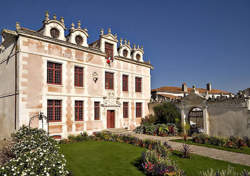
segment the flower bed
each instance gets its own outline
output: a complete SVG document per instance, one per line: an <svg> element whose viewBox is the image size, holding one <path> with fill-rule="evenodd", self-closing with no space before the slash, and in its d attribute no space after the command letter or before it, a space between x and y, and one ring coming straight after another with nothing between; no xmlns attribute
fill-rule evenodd
<svg viewBox="0 0 250 176"><path fill-rule="evenodd" d="M207 136L209 135L203 134L194 134L192 137L192 141L196 143L204 144L208 144L213 145L220 146L237 149L241 149L243 147L250 147L250 138L246 137L241 138L239 137L235 137L231 136L230 138L226 138L212 137Z"/></svg>
<svg viewBox="0 0 250 176"><path fill-rule="evenodd" d="M156 125L152 124L145 125L141 124L143 125L137 127L134 131L135 132L141 134L145 134L159 136L173 136L177 135L177 130L178 130L175 125L176 124L154 124Z"/></svg>
<svg viewBox="0 0 250 176"><path fill-rule="evenodd" d="M8 162L1 167L0 168L0 175L30 175L28 176L37 175L46 176L48 175L59 176L63 176L70 175L66 168L66 161L63 155L59 153L59 147L54 139L50 137L48 137L45 131L40 129L30 129L27 127L23 126L19 131L12 136L14 143L10 150L13 154L13 158Z"/></svg>

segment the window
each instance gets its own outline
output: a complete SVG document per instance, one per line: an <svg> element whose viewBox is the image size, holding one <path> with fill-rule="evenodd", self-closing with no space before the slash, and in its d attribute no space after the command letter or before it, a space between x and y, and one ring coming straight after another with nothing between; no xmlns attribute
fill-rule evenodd
<svg viewBox="0 0 250 176"><path fill-rule="evenodd" d="M128 52L125 48L123 51L123 57L127 57L128 53Z"/></svg>
<svg viewBox="0 0 250 176"><path fill-rule="evenodd" d="M136 58L139 62L141 57L140 55L141 54L138 54L137 53Z"/></svg>
<svg viewBox="0 0 250 176"><path fill-rule="evenodd" d="M114 74L109 72L105 72L105 89L114 89L113 81L114 77Z"/></svg>
<svg viewBox="0 0 250 176"><path fill-rule="evenodd" d="M79 35L78 34L75 38L75 41L77 45L82 45L83 41L83 38Z"/></svg>
<svg viewBox="0 0 250 176"><path fill-rule="evenodd" d="M122 90L124 91L128 91L128 75L123 75L122 78L123 83L122 81L123 86L122 84Z"/></svg>
<svg viewBox="0 0 250 176"><path fill-rule="evenodd" d="M58 38L60 33L58 29L57 28L53 28L50 30L50 34L52 38Z"/></svg>
<svg viewBox="0 0 250 176"><path fill-rule="evenodd" d="M123 118L128 118L128 102L123 102Z"/></svg>
<svg viewBox="0 0 250 176"><path fill-rule="evenodd" d="M94 102L94 120L100 120L100 102Z"/></svg>
<svg viewBox="0 0 250 176"><path fill-rule="evenodd" d="M113 58L113 44L107 43L105 43L105 49L106 57L109 58L109 57Z"/></svg>
<svg viewBox="0 0 250 176"><path fill-rule="evenodd" d="M47 83L54 84L61 84L62 76L62 64L50 62L47 62Z"/></svg>
<svg viewBox="0 0 250 176"><path fill-rule="evenodd" d="M142 117L142 103L136 103L136 118L138 118Z"/></svg>
<svg viewBox="0 0 250 176"><path fill-rule="evenodd" d="M61 102L63 101L59 100L48 100L47 103L47 117L49 121L61 121Z"/></svg>
<svg viewBox="0 0 250 176"><path fill-rule="evenodd" d="M83 121L83 101L75 101L75 121Z"/></svg>
<svg viewBox="0 0 250 176"><path fill-rule="evenodd" d="M83 87L83 68L81 67L75 67L75 86L82 87Z"/></svg>
<svg viewBox="0 0 250 176"><path fill-rule="evenodd" d="M141 92L141 88L142 78L136 77L135 80L135 91L137 92Z"/></svg>

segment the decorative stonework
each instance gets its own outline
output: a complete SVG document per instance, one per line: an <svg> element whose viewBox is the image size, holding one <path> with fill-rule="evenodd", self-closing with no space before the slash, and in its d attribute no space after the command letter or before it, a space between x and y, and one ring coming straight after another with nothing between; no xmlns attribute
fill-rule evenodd
<svg viewBox="0 0 250 176"><path fill-rule="evenodd" d="M102 106L105 107L120 107L121 105L120 98L115 97L114 92L109 92L107 97L103 97L103 102Z"/></svg>

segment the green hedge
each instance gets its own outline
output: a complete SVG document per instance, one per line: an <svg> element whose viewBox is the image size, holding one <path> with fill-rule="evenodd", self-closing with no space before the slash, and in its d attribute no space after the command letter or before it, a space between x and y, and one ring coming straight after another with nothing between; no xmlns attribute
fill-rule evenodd
<svg viewBox="0 0 250 176"><path fill-rule="evenodd" d="M173 136L177 135L178 130L175 125L176 124L148 124L146 125L142 124L141 126L135 127L137 128L133 131L140 134L145 134L159 136Z"/></svg>

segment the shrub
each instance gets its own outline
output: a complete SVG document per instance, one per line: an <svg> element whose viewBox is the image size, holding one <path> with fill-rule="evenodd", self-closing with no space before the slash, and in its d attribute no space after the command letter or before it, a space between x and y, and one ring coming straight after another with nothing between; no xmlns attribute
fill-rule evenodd
<svg viewBox="0 0 250 176"><path fill-rule="evenodd" d="M59 147L54 139L48 136L47 136L46 132L40 129L30 129L25 126L19 129L17 133L12 136L15 143L11 150L15 156L11 160L0 168L0 175L42 175L46 175L63 176L70 175L66 168L66 161L63 155L59 153Z"/></svg>
<svg viewBox="0 0 250 176"><path fill-rule="evenodd" d="M153 135L162 136L173 136L177 135L177 133L178 129L176 128L175 124L155 124L157 125L152 124L148 125L144 125L142 124L141 126L135 127L137 128L133 131L136 133L143 134Z"/></svg>
<svg viewBox="0 0 250 176"><path fill-rule="evenodd" d="M191 157L190 153L191 155L191 150L190 145L184 143L183 146L182 150L181 148L182 156L184 158L190 158Z"/></svg>
<svg viewBox="0 0 250 176"><path fill-rule="evenodd" d="M183 175L183 171L179 170L174 162L167 157L164 157L156 151L154 150L152 151L148 150L142 153L141 161L142 163L141 165L143 170L147 175L154 176L165 176L170 175L175 176L179 176Z"/></svg>

